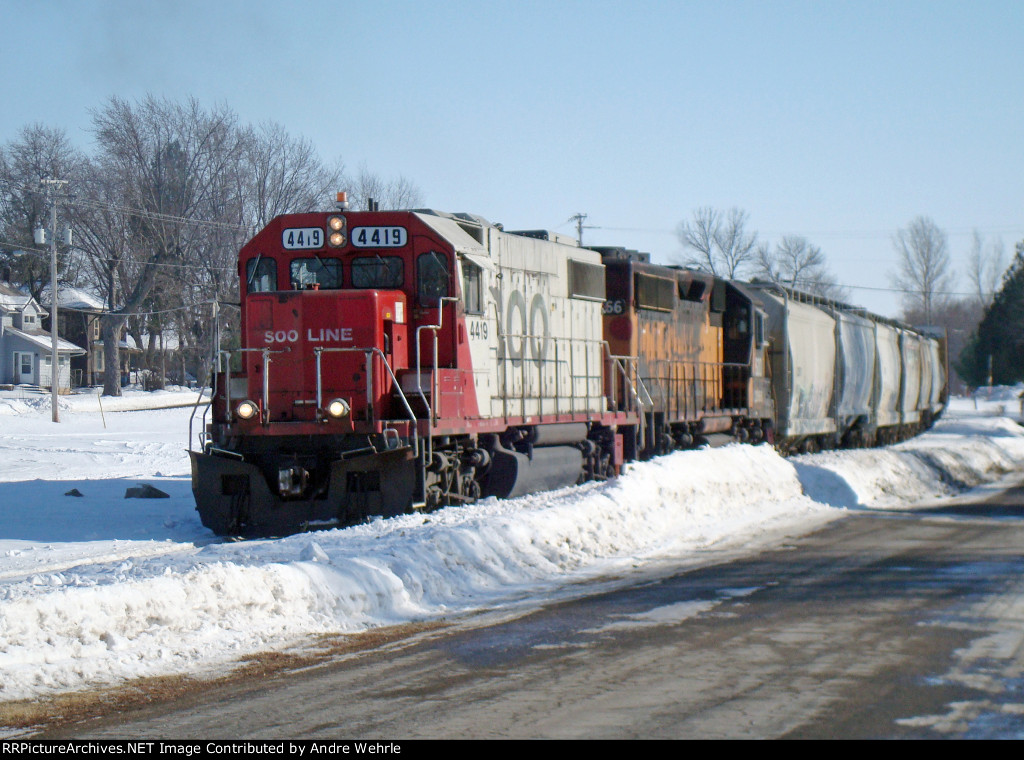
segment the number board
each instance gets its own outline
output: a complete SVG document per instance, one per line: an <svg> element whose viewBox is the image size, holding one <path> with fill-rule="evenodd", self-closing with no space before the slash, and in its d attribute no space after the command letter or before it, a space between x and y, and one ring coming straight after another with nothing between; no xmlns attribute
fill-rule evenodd
<svg viewBox="0 0 1024 760"><path fill-rule="evenodd" d="M407 244L407 232L404 227L396 226L369 226L352 228L350 239L353 246L363 248L386 248L401 247Z"/></svg>
<svg viewBox="0 0 1024 760"><path fill-rule="evenodd" d="M617 315L625 313L627 310L626 302L621 299L616 299L612 300L606 300L603 305L602 312L605 315Z"/></svg>
<svg viewBox="0 0 1024 760"><path fill-rule="evenodd" d="M289 250L312 249L322 248L324 244L324 231L320 228L313 227L311 228L287 228L282 231L282 245L284 249Z"/></svg>

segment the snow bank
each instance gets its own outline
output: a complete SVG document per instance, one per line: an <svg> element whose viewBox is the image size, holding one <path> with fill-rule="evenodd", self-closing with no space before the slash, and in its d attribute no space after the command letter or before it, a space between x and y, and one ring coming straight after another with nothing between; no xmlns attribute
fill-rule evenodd
<svg viewBox="0 0 1024 760"><path fill-rule="evenodd" d="M254 652L290 646L316 634L353 632L375 626L456 614L556 589L570 581L616 573L657 561L692 562L712 560L720 550L754 550L783 531L802 532L842 514L842 508L887 507L950 495L965 487L992 480L1024 463L1024 429L1003 418L955 414L927 435L892 449L819 454L784 460L768 447L735 446L675 454L633 466L618 480L505 501L487 500L476 505L269 541L218 543L199 523L190 498L184 440L190 410L107 414L108 429L101 428L98 412L73 410L57 434L46 409L9 416L0 435L0 447L30 452L36 480L20 480L8 465L1 472L0 514L0 610L0 700L22 699L140 676L206 672ZM168 500L124 500L122 487L147 475L161 473L160 488L172 494ZM85 496L63 497L73 483Z"/></svg>
<svg viewBox="0 0 1024 760"><path fill-rule="evenodd" d="M807 495L818 502L838 507L867 507L908 508L923 500L952 496L968 488L995 480L1016 469L1024 462L1024 428L1003 417L967 417L951 415L940 420L930 433L892 447L834 452L794 457L792 461Z"/></svg>
<svg viewBox="0 0 1024 760"><path fill-rule="evenodd" d="M144 392L134 388L123 389L123 395L118 397L104 397L100 395L101 389L84 389L72 394L58 396L58 409L62 412L109 412L190 406L203 399L199 391L177 386L169 386L163 390ZM51 396L49 392L41 393L17 389L12 391L0 391L0 416L50 413Z"/></svg>

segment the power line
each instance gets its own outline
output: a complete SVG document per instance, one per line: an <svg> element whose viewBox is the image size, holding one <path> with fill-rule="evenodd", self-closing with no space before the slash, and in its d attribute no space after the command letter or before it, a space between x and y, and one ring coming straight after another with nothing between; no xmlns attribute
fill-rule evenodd
<svg viewBox="0 0 1024 760"><path fill-rule="evenodd" d="M225 267L209 265L156 262L140 262L130 259L99 258L86 254L91 261L98 261L108 263L125 263L143 266L147 265L151 266L207 270L214 269L220 271L234 271L235 267ZM22 252L41 257L49 255L40 249L13 243L9 241L0 240L0 246L11 249L12 252ZM79 247L74 250L84 250Z"/></svg>
<svg viewBox="0 0 1024 760"><path fill-rule="evenodd" d="M883 292L910 295L920 295L926 291L919 289L906 289L875 287L871 286L845 285L839 284L839 287L848 288L854 290L861 290ZM969 293L952 291L931 291L933 295L961 297L976 297L980 294L974 292ZM984 293L980 295L987 297L991 297L995 293Z"/></svg>
<svg viewBox="0 0 1024 760"><path fill-rule="evenodd" d="M67 201L67 205L81 206L124 213L160 221L188 224L241 232L249 230L246 225L188 217L129 207L102 201L73 198ZM798 234L803 237L814 238L859 239L890 239L898 230L854 230L838 231L832 230L804 232L755 230L760 235L775 237ZM557 229L575 221L577 228L613 231L634 232L676 235L677 229L638 227L617 227L582 225L583 221L588 218L587 214L578 213L550 229ZM976 231L989 235L1010 234L1024 234L1024 225L1008 225L988 228L942 228L949 237L971 236ZM37 190L18 184L5 178L0 178L0 183L34 194L40 194Z"/></svg>
<svg viewBox="0 0 1024 760"><path fill-rule="evenodd" d="M577 237L578 245L582 246L582 235L584 229L600 229L602 228L591 225L584 225L583 222L588 218L587 214L580 212L570 217L566 223L572 222L576 221Z"/></svg>
<svg viewBox="0 0 1024 760"><path fill-rule="evenodd" d="M68 200L66 204L130 214L165 222L183 223L238 232L246 231L244 226L229 223L198 219L132 208L100 201ZM635 232L676 235L676 231L662 228L593 226L582 224L589 216L583 213L577 213L557 227L576 222L577 236L581 239L583 229L599 229L608 231ZM848 239L890 239L895 233L891 231L819 231L801 234L803 237ZM1024 227L1019 226L998 228L962 230L944 230L948 236L972 236L976 230L988 234L1006 234L1024 232ZM236 268L209 265L147 262L129 262L134 264L174 268L223 271L230 272ZM842 287L857 290L912 295L921 294L920 290L851 285L838 285ZM46 255L46 251L1 240L0 245L42 257ZM936 291L935 295L962 297L973 297L979 294L948 291ZM20 185L1 177L0 182L33 194L38 194L37 190ZM121 263L125 259L98 258L90 257L94 261L109 263ZM790 233L772 232L760 232L765 235L773 237Z"/></svg>
<svg viewBox="0 0 1024 760"><path fill-rule="evenodd" d="M180 223L219 229L224 229L234 232L245 232L246 228L244 225L193 218L140 209L135 209L101 201L77 200L71 200L67 205L79 206L96 209L114 211L131 215L169 223Z"/></svg>
<svg viewBox="0 0 1024 760"><path fill-rule="evenodd" d="M804 232L755 230L759 235L768 238L783 237L789 235L798 235L812 239L824 238L841 239L891 239L899 230L833 230ZM1024 225L1005 225L1005 226L942 229L949 237L969 237L976 231L986 235L1024 235ZM602 226L593 228L607 231L647 233L676 236L677 230L673 229L646 227L622 227ZM576 215L557 226L561 227L576 220Z"/></svg>
<svg viewBox="0 0 1024 760"><path fill-rule="evenodd" d="M135 316L144 317L177 312L195 309L215 303L222 303L226 305L233 306L235 305L229 302L222 302L215 299L190 304L158 310L142 310L120 314L127 316ZM63 305L59 307L63 311L69 311L88 314L105 313L118 314L117 309L109 310L103 306L103 310L97 309L90 309L78 308Z"/></svg>
<svg viewBox="0 0 1024 760"><path fill-rule="evenodd" d="M170 223L179 223L223 229L235 232L245 232L247 229L245 225L201 219L123 206L113 203L95 200L72 198L66 201L66 205L112 211ZM0 177L0 181L10 187L32 194L40 194L35 190Z"/></svg>
<svg viewBox="0 0 1024 760"><path fill-rule="evenodd" d="M922 292L917 290L871 286L849 285L837 283L839 287L848 288L854 290L861 290L913 295ZM206 270L235 271L235 267L208 266L189 264L155 263L152 266ZM0 246L5 246L40 257L46 256L40 249L16 245L6 241L0 240ZM950 291L936 292L936 295L942 295L962 297L972 297L979 294ZM98 259L110 263L117 263L122 260L114 259ZM991 293L986 293L985 296L991 296Z"/></svg>

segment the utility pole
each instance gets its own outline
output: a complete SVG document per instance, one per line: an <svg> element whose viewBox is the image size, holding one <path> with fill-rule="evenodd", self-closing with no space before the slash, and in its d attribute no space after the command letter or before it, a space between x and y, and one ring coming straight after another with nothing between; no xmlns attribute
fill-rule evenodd
<svg viewBox="0 0 1024 760"><path fill-rule="evenodd" d="M583 247L583 229L591 229L594 228L590 226L584 227L584 222L587 218L587 214L574 214L567 219L576 223L577 223L577 242Z"/></svg>
<svg viewBox="0 0 1024 760"><path fill-rule="evenodd" d="M51 394L52 422L60 423L58 403L60 372L58 345L58 296L56 242L57 230L57 193L69 182L65 180L49 179L42 179L41 183L46 187L46 195L51 207L50 250L51 330Z"/></svg>
<svg viewBox="0 0 1024 760"><path fill-rule="evenodd" d="M213 333L213 339L214 361L211 365L217 373L223 372L220 342L219 307L219 294L215 292L215 296L212 305ZM197 375L201 374L197 368ZM230 365L226 368L230 371ZM182 381L184 385L184 375Z"/></svg>

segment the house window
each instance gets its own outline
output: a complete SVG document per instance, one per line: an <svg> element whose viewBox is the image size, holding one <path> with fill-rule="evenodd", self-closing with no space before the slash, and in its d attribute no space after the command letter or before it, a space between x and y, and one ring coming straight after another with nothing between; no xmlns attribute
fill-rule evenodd
<svg viewBox="0 0 1024 760"><path fill-rule="evenodd" d="M24 314L23 320L25 324L33 324L37 321L36 320L35 316L25 315Z"/></svg>

